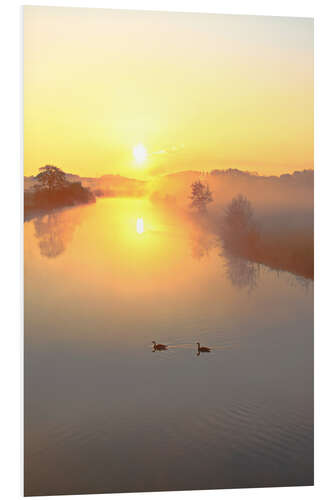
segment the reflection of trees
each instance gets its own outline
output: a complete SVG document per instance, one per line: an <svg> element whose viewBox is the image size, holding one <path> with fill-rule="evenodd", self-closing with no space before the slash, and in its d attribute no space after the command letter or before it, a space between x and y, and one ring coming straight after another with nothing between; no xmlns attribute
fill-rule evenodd
<svg viewBox="0 0 333 500"><path fill-rule="evenodd" d="M259 276L259 264L240 258L228 254L224 255L226 262L226 272L227 276L231 282L234 286L240 289L247 288L249 292L256 288L258 282Z"/></svg>
<svg viewBox="0 0 333 500"><path fill-rule="evenodd" d="M313 280L301 276L295 275L287 271L288 272L283 272L283 275L285 275L287 284L291 287L296 288L300 287L307 293L311 290L313 290ZM275 271L277 278L281 277L280 276L280 271Z"/></svg>
<svg viewBox="0 0 333 500"><path fill-rule="evenodd" d="M63 253L73 236L75 228L80 221L78 213L70 210L68 211L53 213L38 217L34 221L35 231L35 235L39 242L40 251L41 255L50 258L54 258Z"/></svg>
<svg viewBox="0 0 333 500"><path fill-rule="evenodd" d="M197 233L192 233L191 238L191 243L192 257L197 260L200 260L203 256L208 256L211 249L216 246L216 242L214 238L207 232L201 231L195 232Z"/></svg>

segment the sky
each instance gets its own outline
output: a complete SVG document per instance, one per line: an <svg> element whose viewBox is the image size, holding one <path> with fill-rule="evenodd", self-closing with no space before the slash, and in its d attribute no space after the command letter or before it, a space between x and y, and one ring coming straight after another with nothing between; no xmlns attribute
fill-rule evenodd
<svg viewBox="0 0 333 500"><path fill-rule="evenodd" d="M257 172L262 175L275 175L313 167L313 19L277 17L125 11L102 9L43 7L24 7L24 175L35 175L44 164L56 165L65 171L85 176L118 174L129 177L142 178L185 170L209 171L213 169L238 168ZM136 158L132 151L141 152Z"/></svg>

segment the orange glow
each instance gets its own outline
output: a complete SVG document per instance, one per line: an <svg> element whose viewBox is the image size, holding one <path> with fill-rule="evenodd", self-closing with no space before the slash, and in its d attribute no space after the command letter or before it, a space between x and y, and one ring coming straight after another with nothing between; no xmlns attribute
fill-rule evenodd
<svg viewBox="0 0 333 500"><path fill-rule="evenodd" d="M35 175L38 167L50 163L70 172L84 176L97 176L113 173L129 177L145 177L168 172L222 168L237 168L256 171L261 174L275 174L313 167L313 20L296 18L121 11L102 9L85 9L24 6L24 159L25 175Z"/></svg>

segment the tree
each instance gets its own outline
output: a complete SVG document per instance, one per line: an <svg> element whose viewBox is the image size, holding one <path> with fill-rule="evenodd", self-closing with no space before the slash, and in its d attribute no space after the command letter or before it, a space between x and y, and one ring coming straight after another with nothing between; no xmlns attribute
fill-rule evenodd
<svg viewBox="0 0 333 500"><path fill-rule="evenodd" d="M244 254L248 255L253 252L257 243L259 234L253 219L253 211L250 201L244 196L240 194L236 197L232 199L231 203L226 207L222 224L222 235L224 242L224 246L240 255Z"/></svg>
<svg viewBox="0 0 333 500"><path fill-rule="evenodd" d="M60 168L50 165L46 165L39 169L39 174L35 178L38 182L40 187L44 187L48 189L48 191L52 191L66 187L68 183L66 179L66 175Z"/></svg>
<svg viewBox="0 0 333 500"><path fill-rule="evenodd" d="M213 201L212 193L209 188L208 184L205 185L199 180L192 183L191 187L192 191L190 198L192 200L191 204L191 208L195 208L201 213L205 213L207 209L207 204Z"/></svg>

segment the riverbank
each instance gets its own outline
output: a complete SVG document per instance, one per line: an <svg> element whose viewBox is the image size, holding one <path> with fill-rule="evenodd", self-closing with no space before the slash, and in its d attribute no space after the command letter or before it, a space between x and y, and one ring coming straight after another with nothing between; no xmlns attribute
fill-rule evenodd
<svg viewBox="0 0 333 500"><path fill-rule="evenodd" d="M87 188L83 187L80 182L74 182L62 187L61 189L49 190L47 189L24 191L24 222L40 214L48 212L55 209L69 207L76 205L95 203L96 199L95 195Z"/></svg>

